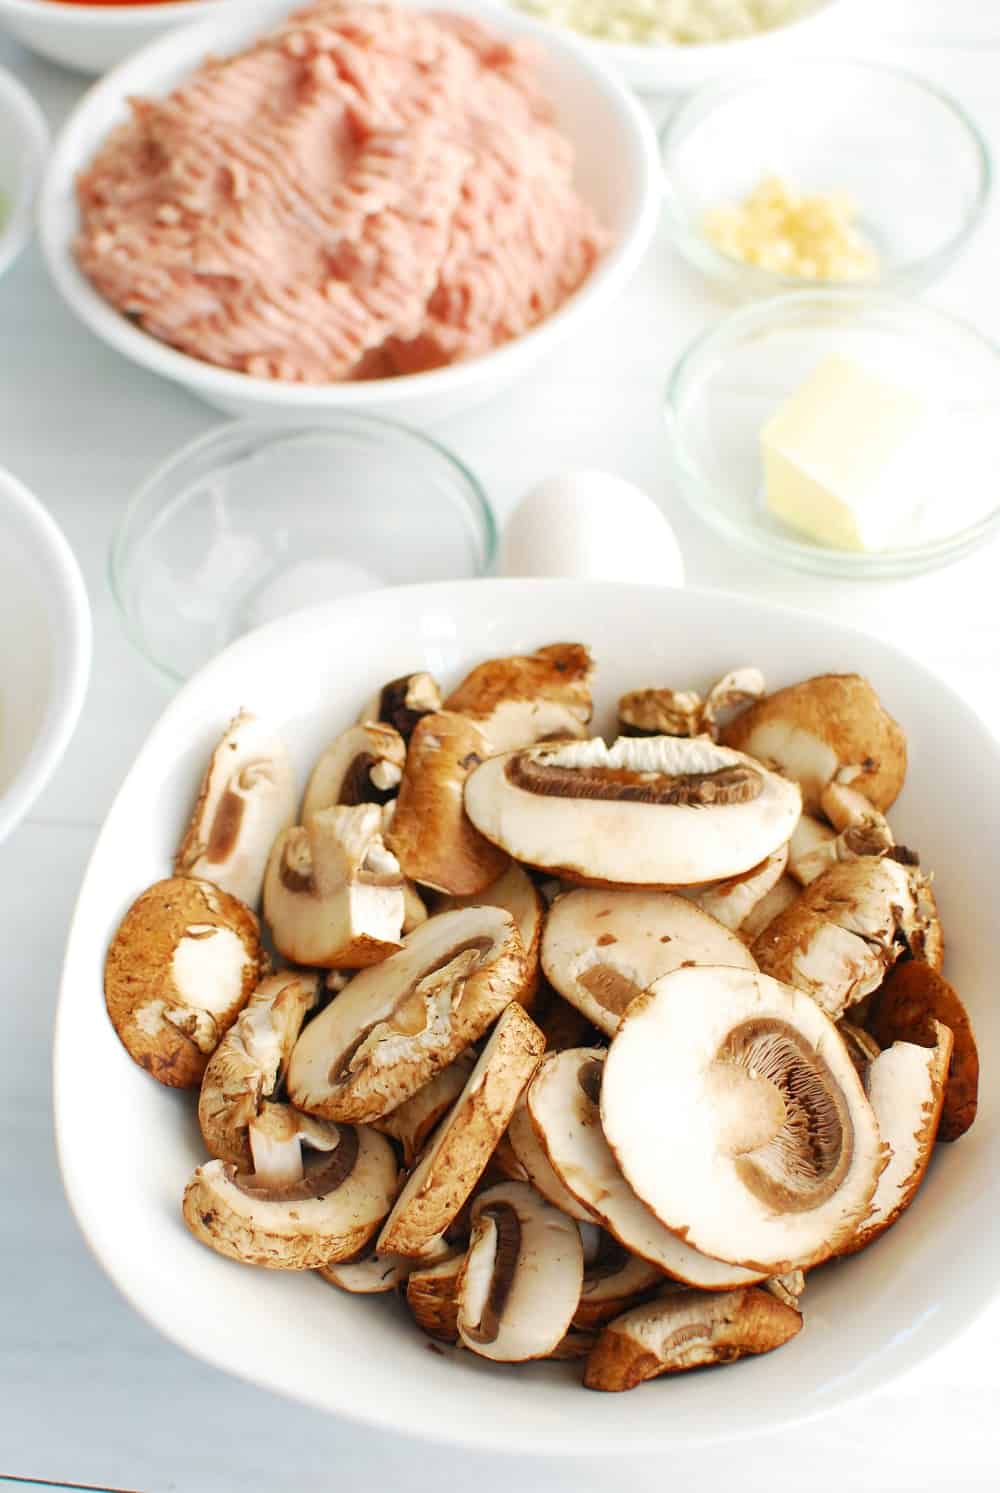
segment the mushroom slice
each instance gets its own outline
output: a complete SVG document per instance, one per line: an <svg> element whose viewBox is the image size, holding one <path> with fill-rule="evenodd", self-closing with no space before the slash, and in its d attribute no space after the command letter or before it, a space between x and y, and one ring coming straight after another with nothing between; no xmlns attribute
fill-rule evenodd
<svg viewBox="0 0 1000 1493"><path fill-rule="evenodd" d="M789 846L789 870L802 885L808 885L831 865L868 856L881 857L893 849L894 839L887 820L863 795L835 781L824 788L821 795L821 806L834 829L805 813L799 821Z"/></svg>
<svg viewBox="0 0 1000 1493"><path fill-rule="evenodd" d="M750 950L762 971L807 993L834 1019L880 985L885 974L902 952L905 927L913 919L914 905L906 869L890 859L865 858L832 866L804 890L798 899L756 938Z"/></svg>
<svg viewBox="0 0 1000 1493"><path fill-rule="evenodd" d="M418 1325L429 1337L454 1344L458 1339L458 1288L465 1261L465 1252L461 1251L439 1262L429 1265L418 1264L409 1272L406 1283L406 1303Z"/></svg>
<svg viewBox="0 0 1000 1493"><path fill-rule="evenodd" d="M400 865L382 841L380 808L374 804L326 808L309 818L304 827L289 828L275 843L265 878L264 913L279 952L294 963L331 968L360 968L380 961L399 948L405 907Z"/></svg>
<svg viewBox="0 0 1000 1493"><path fill-rule="evenodd" d="M523 1097L515 1109L508 1127L507 1136L511 1150L526 1178L540 1196L569 1217L583 1223L595 1221L595 1214L567 1189L554 1169L533 1125L525 1100Z"/></svg>
<svg viewBox="0 0 1000 1493"><path fill-rule="evenodd" d="M290 1097L297 1107L325 1118L356 1122L382 1118L407 1100L481 1036L507 1005L517 998L525 980L524 960L512 917L501 909L477 907L441 914L428 920L405 938L402 948L379 965L358 974L339 997L305 1028L292 1054L287 1079Z"/></svg>
<svg viewBox="0 0 1000 1493"><path fill-rule="evenodd" d="M590 684L594 665L588 649L577 643L558 643L540 648L531 655L490 660L479 664L445 700L444 709L462 714L476 721L488 739L492 753L512 750L548 739L583 736L593 710Z"/></svg>
<svg viewBox="0 0 1000 1493"><path fill-rule="evenodd" d="M676 691L666 688L648 688L628 692L621 696L617 709L619 729L622 735L641 737L665 735L683 737L694 737L704 733L703 716L704 703L700 694L694 691Z"/></svg>
<svg viewBox="0 0 1000 1493"><path fill-rule="evenodd" d="M366 803L384 804L396 794L401 780L406 756L406 746L399 732L389 725L367 722L350 728L335 739L318 760L309 779L302 807L303 822L322 810L339 805L353 806Z"/></svg>
<svg viewBox="0 0 1000 1493"><path fill-rule="evenodd" d="M693 1249L770 1275L815 1264L842 1249L866 1213L885 1159L877 1123L856 1071L832 1022L808 996L767 976L737 969L687 968L665 976L631 1006L607 1055L601 1092L601 1118L607 1139L631 1187L666 1227L680 1234Z"/></svg>
<svg viewBox="0 0 1000 1493"><path fill-rule="evenodd" d="M755 667L744 666L726 674L713 685L705 700L702 716L704 730L717 741L722 725L721 717L725 715L731 719L737 710L742 710L763 698L766 692L766 682L763 673Z"/></svg>
<svg viewBox="0 0 1000 1493"><path fill-rule="evenodd" d="M200 786L195 808L174 862L175 875L208 880L253 908L259 901L267 861L276 836L294 819L295 783L286 743L269 727L249 712L241 712L230 724L213 753Z"/></svg>
<svg viewBox="0 0 1000 1493"><path fill-rule="evenodd" d="M381 1253L369 1245L358 1257L320 1267L318 1273L331 1284L350 1294L386 1294L405 1285L412 1270L441 1258L450 1259L452 1253L442 1241L433 1241L433 1247L429 1253L417 1258Z"/></svg>
<svg viewBox="0 0 1000 1493"><path fill-rule="evenodd" d="M479 831L518 859L573 881L657 887L703 884L749 871L789 839L800 812L799 789L744 755L716 745L707 737L688 739L663 736L651 738L619 738L610 749L602 739L537 746L490 759L473 771L465 787L466 810Z"/></svg>
<svg viewBox="0 0 1000 1493"><path fill-rule="evenodd" d="M797 1269L768 1279L763 1284L763 1288L789 1307L798 1309L798 1302L805 1290L806 1278L804 1271Z"/></svg>
<svg viewBox="0 0 1000 1493"><path fill-rule="evenodd" d="M595 1346L597 1338L596 1332L579 1330L571 1328L557 1346L545 1357L554 1361L575 1361L586 1358Z"/></svg>
<svg viewBox="0 0 1000 1493"><path fill-rule="evenodd" d="M898 1041L878 1055L865 1073L865 1087L883 1138L890 1150L890 1161L880 1176L868 1215L843 1253L853 1253L867 1246L895 1223L913 1200L926 1171L939 1127L953 1042L951 1031L936 1021L930 1021L935 1045L930 1048Z"/></svg>
<svg viewBox="0 0 1000 1493"><path fill-rule="evenodd" d="M468 775L490 755L490 745L477 723L454 712L441 712L423 717L415 727L409 746L406 764L387 839L406 876L443 892L461 896L483 892L501 875L508 863L508 857L479 833L466 814L462 796Z"/></svg>
<svg viewBox="0 0 1000 1493"><path fill-rule="evenodd" d="M533 1075L544 1050L544 1036L516 1002L506 1007L457 1101L411 1173L379 1236L379 1250L410 1256L422 1254L431 1239L448 1229L480 1178L520 1096Z"/></svg>
<svg viewBox="0 0 1000 1493"><path fill-rule="evenodd" d="M631 1255L616 1243L592 1265L586 1267L579 1305L573 1318L573 1326L584 1331L593 1330L635 1305L650 1292L664 1285L664 1273L647 1261Z"/></svg>
<svg viewBox="0 0 1000 1493"><path fill-rule="evenodd" d="M686 898L668 892L579 889L560 897L550 910L542 939L542 967L555 989L606 1034L613 1035L628 1004L658 977L686 964L732 965L749 970L757 967L743 941Z"/></svg>
<svg viewBox="0 0 1000 1493"><path fill-rule="evenodd" d="M908 872L909 885L914 901L914 911L912 919L903 927L909 949L915 961L923 962L936 972L941 972L944 956L944 937L930 876L925 874L917 867L911 866ZM889 854L896 859L898 849Z"/></svg>
<svg viewBox="0 0 1000 1493"><path fill-rule="evenodd" d="M420 1088L412 1097L383 1117L373 1122L378 1130L396 1140L402 1146L404 1167L412 1167L431 1133L462 1092L477 1060L474 1052L460 1056Z"/></svg>
<svg viewBox="0 0 1000 1493"><path fill-rule="evenodd" d="M679 1286L613 1320L604 1329L588 1359L583 1383L587 1388L605 1391L624 1391L663 1374L734 1361L746 1355L764 1353L780 1347L801 1331L802 1317L798 1311L760 1288L718 1293L690 1292Z"/></svg>
<svg viewBox="0 0 1000 1493"><path fill-rule="evenodd" d="M746 917L739 930L742 938L749 944L770 925L779 914L796 902L802 888L785 873L772 889L760 900Z"/></svg>
<svg viewBox="0 0 1000 1493"><path fill-rule="evenodd" d="M235 1164L242 1171L249 1171L252 1163L248 1135L249 1126L260 1112L263 1101L274 1095L306 1015L318 1001L318 978L315 974L286 970L263 979L208 1061L199 1094L198 1119L205 1145L212 1156Z"/></svg>
<svg viewBox="0 0 1000 1493"><path fill-rule="evenodd" d="M195 1237L218 1252L243 1263L278 1269L313 1269L353 1256L368 1242L391 1207L397 1186L397 1166L390 1142L369 1128L330 1126L332 1146L306 1162L300 1181L265 1185L254 1175L240 1174L234 1165L216 1159L197 1168L184 1193L183 1217Z"/></svg>
<svg viewBox="0 0 1000 1493"><path fill-rule="evenodd" d="M638 1198L623 1175L602 1130L599 1104L606 1053L599 1049L582 1049L546 1056L526 1095L528 1114L548 1160L560 1182L627 1250L678 1280L705 1289L723 1289L755 1283L765 1272L754 1272L704 1256L664 1226Z"/></svg>
<svg viewBox="0 0 1000 1493"><path fill-rule="evenodd" d="M532 1015L545 1034L547 1049L557 1051L580 1046L591 1045L600 1040L600 1034L589 1019L578 1009L556 993L548 982L543 980Z"/></svg>
<svg viewBox="0 0 1000 1493"><path fill-rule="evenodd" d="M976 1041L968 1013L953 986L931 967L916 959L898 964L876 995L868 1019L868 1028L881 1047L886 1048L899 1041L932 1048L937 1045L936 1029L938 1022L950 1030L953 1040L942 1113L936 1139L954 1142L970 1128L975 1118L978 1104L979 1062Z"/></svg>
<svg viewBox="0 0 1000 1493"><path fill-rule="evenodd" d="M579 1301L583 1277L582 1249L578 1227L524 1184L507 1181L478 1195L471 1210L472 1232L459 1285L458 1329L461 1342L475 1353L496 1361L515 1362L549 1356L566 1336Z"/></svg>
<svg viewBox="0 0 1000 1493"><path fill-rule="evenodd" d="M749 871L689 894L698 907L725 927L735 932L741 930L753 910L774 888L783 876L788 860L788 845L782 845L761 863Z"/></svg>
<svg viewBox="0 0 1000 1493"><path fill-rule="evenodd" d="M887 810L901 791L906 769L906 740L901 728L882 706L870 683L857 674L828 674L812 678L769 695L738 716L721 732L724 743L770 764L801 785L805 809L814 810L826 785L835 779L864 794L877 809Z"/></svg>
<svg viewBox="0 0 1000 1493"><path fill-rule="evenodd" d="M441 692L437 683L428 672L415 672L389 681L366 705L359 716L359 723L378 722L392 727L408 743L416 724L425 716L441 709Z"/></svg>
<svg viewBox="0 0 1000 1493"><path fill-rule="evenodd" d="M262 959L257 918L244 903L208 881L176 876L153 884L131 905L109 946L104 969L104 991L108 1013L119 1039L134 1060L161 1083L178 1088L196 1087L202 1080L207 1061L258 983Z"/></svg>
<svg viewBox="0 0 1000 1493"><path fill-rule="evenodd" d="M881 1050L878 1043L862 1028L842 1018L837 1024L837 1029L856 1068L863 1081L870 1064L879 1056Z"/></svg>
<svg viewBox="0 0 1000 1493"><path fill-rule="evenodd" d="M509 1132L501 1136L490 1159L490 1167L503 1178L507 1180L527 1182L531 1181L528 1170L519 1159L510 1139Z"/></svg>
<svg viewBox="0 0 1000 1493"><path fill-rule="evenodd" d="M537 991L539 958L542 928L546 907L541 895L529 876L518 864L511 862L499 878L478 895L465 897L444 897L438 904L437 911L476 905L490 905L505 909L514 917L529 971L529 981L520 998L523 1005L530 1007Z"/></svg>

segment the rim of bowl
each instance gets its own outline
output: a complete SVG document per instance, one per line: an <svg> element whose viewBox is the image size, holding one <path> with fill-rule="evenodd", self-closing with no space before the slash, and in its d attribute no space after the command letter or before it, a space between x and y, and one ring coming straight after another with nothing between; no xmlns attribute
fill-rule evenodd
<svg viewBox="0 0 1000 1493"><path fill-rule="evenodd" d="M673 365L665 390L664 414L671 441L674 461L680 475L679 491L694 513L721 534L772 561L781 561L798 570L852 580L887 579L933 569L962 557L1000 527L1000 496L989 513L962 529L941 538L888 551L854 552L807 544L778 533L760 531L730 516L722 490L705 477L702 467L690 453L678 412L689 376L705 356L734 343L746 328L764 328L786 310L812 303L848 312L853 303L895 309L968 338L995 361L1000 378L1000 345L958 317L905 296L854 287L853 293L845 288L799 290L769 298L735 311L691 341Z"/></svg>
<svg viewBox="0 0 1000 1493"><path fill-rule="evenodd" d="M30 238L34 223L34 212L50 146L50 135L47 123L37 103L26 87L6 69L0 67L0 110L26 146L24 168L11 195L7 214L0 226L0 276L12 265Z"/></svg>
<svg viewBox="0 0 1000 1493"><path fill-rule="evenodd" d="M130 4L78 4L63 0L0 0L0 14L8 14L42 20L46 17L58 18L61 24L82 27L94 21L109 23L121 23L123 30L132 23L157 20L168 22L184 17L204 14L229 5L236 7L238 0L146 0Z"/></svg>
<svg viewBox="0 0 1000 1493"><path fill-rule="evenodd" d="M721 65L735 62L737 53L745 58L750 50L757 51L793 33L798 34L843 4L845 0L817 0L810 9L777 26L746 36L729 37L716 42L696 43L661 42L648 44L623 42L602 38L557 22L546 22L547 29L580 38L619 64L657 61L680 54L685 60L707 61ZM20 0L21 4L31 0Z"/></svg>
<svg viewBox="0 0 1000 1493"><path fill-rule="evenodd" d="M126 637L148 665L173 684L183 684L188 677L168 664L149 646L144 629L127 601L128 547L149 524L149 515L139 521L144 507L153 498L161 505L175 496L186 468L211 453L231 462L248 459L287 440L306 437L334 439L357 431L383 437L403 448L419 447L449 471L451 495L476 530L483 554L473 580L489 575L495 561L499 542L499 526L485 487L472 470L445 445L433 436L385 416L346 410L331 414L320 424L238 419L215 426L173 452L152 471L129 500L114 529L107 559L108 584Z"/></svg>
<svg viewBox="0 0 1000 1493"><path fill-rule="evenodd" d="M0 842L5 840L29 812L59 765L76 729L88 687L92 654L92 617L86 588L76 556L62 531L40 500L10 471L0 467L0 519L6 514L16 514L17 532L28 537L47 572L48 596L65 639L62 648L58 637L53 638L51 684L41 723L29 750L7 787L0 791Z"/></svg>
<svg viewBox="0 0 1000 1493"><path fill-rule="evenodd" d="M909 69L858 59L813 57L764 71L745 74L700 88L665 120L657 135L665 215L674 243L697 268L757 293L772 296L778 289L797 291L806 288L853 292L887 286L927 284L958 255L981 226L993 190L994 172L991 150L975 118L951 94ZM691 128L703 122L725 101L767 86L779 86L786 76L806 70L832 70L893 78L945 107L964 133L979 171L976 194L959 228L941 246L918 258L901 262L883 277L868 282L837 280L810 282L753 265L722 252L709 241L680 206L671 171L672 154Z"/></svg>
<svg viewBox="0 0 1000 1493"><path fill-rule="evenodd" d="M222 16L239 32L237 39L215 35L221 16L177 29L137 50L95 84L71 112L54 143L42 186L38 214L40 246L52 279L69 308L97 337L134 363L196 391L201 397L301 410L377 411L387 399L397 406L437 395L462 394L485 384L501 383L555 343L580 315L624 287L634 273L657 227L661 204L661 175L655 132L647 112L609 64L591 55L573 35L553 35L551 28L510 7L476 0L450 0L447 9L482 19L505 36L521 34L538 38L545 47L571 61L593 93L601 93L620 118L632 144L637 176L635 199L623 229L580 287L559 308L523 334L481 356L417 374L313 385L263 378L219 367L175 349L134 325L100 296L77 268L71 252L72 234L61 233L61 207L77 168L73 148L80 123L120 103L127 94L149 90L134 74L150 74L154 94L158 77L175 63L193 71L199 58L240 47L255 31L246 29L247 14L226 3ZM261 34L295 8L292 0L263 6L253 23ZM434 10L434 0L416 0L422 9Z"/></svg>

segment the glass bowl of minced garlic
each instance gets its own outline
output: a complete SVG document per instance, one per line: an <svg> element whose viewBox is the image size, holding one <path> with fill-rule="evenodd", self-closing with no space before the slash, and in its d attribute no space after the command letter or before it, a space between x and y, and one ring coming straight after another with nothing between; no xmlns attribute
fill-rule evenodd
<svg viewBox="0 0 1000 1493"><path fill-rule="evenodd" d="M660 137L667 219L679 251L721 286L743 297L771 295L781 288L873 286L907 292L931 282L953 261L981 221L992 183L989 153L976 124L955 101L914 76L874 64L799 61L770 74L735 79L697 93L668 118Z"/></svg>

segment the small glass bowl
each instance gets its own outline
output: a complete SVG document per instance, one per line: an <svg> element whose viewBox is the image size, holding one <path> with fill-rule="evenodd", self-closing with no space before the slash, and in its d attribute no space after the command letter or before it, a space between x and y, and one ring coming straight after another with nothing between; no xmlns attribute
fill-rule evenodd
<svg viewBox="0 0 1000 1493"><path fill-rule="evenodd" d="M186 677L237 636L277 616L330 599L386 585L477 576L491 569L497 542L496 522L485 494L475 477L447 449L423 435L378 417L339 415L307 429L240 421L214 430L181 450L154 473L128 506L112 542L110 582L129 637L153 665L175 682Z"/></svg>
<svg viewBox="0 0 1000 1493"><path fill-rule="evenodd" d="M993 179L988 149L977 127L956 101L914 76L875 64L801 60L772 73L740 78L700 91L668 119L660 134L666 216L675 243L687 259L725 290L742 297L770 296L783 288L800 290L808 281L743 262L718 250L703 233L704 216L712 209L741 202L766 177L776 176L803 193L845 193L857 210L855 225L880 256L879 274L867 285L898 292L925 286L942 273L964 247L983 218ZM815 281L828 288L844 285L857 290L859 281Z"/></svg>
<svg viewBox="0 0 1000 1493"><path fill-rule="evenodd" d="M693 342L675 365L666 392L666 413L682 494L695 511L725 537L795 568L848 579L899 577L949 563L977 546L1000 525L1000 348L963 323L918 302L868 291L814 290L788 294L739 310ZM832 353L848 358L890 384L912 392L930 404L938 438L925 472L926 488L914 494L914 527L896 547L871 553L831 549L797 535L765 510L760 431L771 415Z"/></svg>

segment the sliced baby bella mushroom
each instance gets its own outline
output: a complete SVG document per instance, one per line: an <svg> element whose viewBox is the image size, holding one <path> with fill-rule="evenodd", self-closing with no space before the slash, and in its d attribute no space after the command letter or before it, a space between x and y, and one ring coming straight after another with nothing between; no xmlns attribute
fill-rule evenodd
<svg viewBox="0 0 1000 1493"><path fill-rule="evenodd" d="M783 876L788 860L788 845L782 845L757 866L739 876L717 882L708 887L689 894L698 907L725 927L735 932L742 929L753 910L774 888Z"/></svg>
<svg viewBox="0 0 1000 1493"><path fill-rule="evenodd" d="M736 713L748 707L764 697L766 690L766 683L763 673L755 667L745 666L727 673L714 684L706 697L702 714L703 728L714 739L718 739L723 722L722 718L732 719Z"/></svg>
<svg viewBox="0 0 1000 1493"><path fill-rule="evenodd" d="M567 1189L553 1168L529 1114L526 1102L522 1097L511 1118L506 1137L518 1164L537 1193L561 1212L579 1222L596 1222L595 1215Z"/></svg>
<svg viewBox="0 0 1000 1493"><path fill-rule="evenodd" d="M330 968L360 968L380 961L400 947L404 914L404 895L399 863L382 841L380 808L374 804L330 807L311 816L304 826L289 828L275 843L268 866L264 889L264 913L279 952L294 963Z"/></svg>
<svg viewBox="0 0 1000 1493"><path fill-rule="evenodd" d="M583 1385L590 1389L622 1392L663 1374L734 1361L746 1355L769 1352L783 1345L799 1332L803 1323L800 1312L760 1288L751 1287L738 1291L715 1293L691 1292L679 1286L611 1321L603 1330L587 1362Z"/></svg>
<svg viewBox="0 0 1000 1493"><path fill-rule="evenodd" d="M234 1165L216 1159L197 1168L184 1193L183 1216L194 1237L220 1253L240 1262L277 1269L313 1269L353 1256L367 1244L391 1206L397 1187L397 1166L390 1142L365 1127L329 1126L329 1148L309 1158L298 1181L264 1184L256 1176L239 1173Z"/></svg>
<svg viewBox="0 0 1000 1493"><path fill-rule="evenodd" d="M571 1328L557 1346L546 1356L551 1361L575 1361L586 1358L595 1346L597 1338L596 1332Z"/></svg>
<svg viewBox="0 0 1000 1493"><path fill-rule="evenodd" d="M702 1255L663 1225L638 1198L623 1175L602 1129L599 1104L606 1053L599 1049L582 1049L546 1056L526 1096L528 1114L548 1160L560 1182L628 1251L677 1279L704 1289L724 1289L755 1283L765 1272L748 1270ZM681 1132L674 1144L684 1144Z"/></svg>
<svg viewBox="0 0 1000 1493"><path fill-rule="evenodd" d="M585 1270L595 1263L605 1248L613 1243L605 1232L596 1222L579 1221L578 1226L580 1234Z"/></svg>
<svg viewBox="0 0 1000 1493"><path fill-rule="evenodd" d="M835 779L864 794L878 809L887 810L901 791L906 769L906 739L900 727L884 709L870 683L857 674L829 675L817 676L769 695L741 714L725 728L721 737L727 744L772 765L800 784L806 810L817 808L823 788Z"/></svg>
<svg viewBox="0 0 1000 1493"><path fill-rule="evenodd" d="M398 792L406 756L406 746L399 732L389 725L367 722L347 729L323 752L312 771L303 802L301 814L304 822L321 810L340 805L352 806L365 803L384 804Z"/></svg>
<svg viewBox="0 0 1000 1493"><path fill-rule="evenodd" d="M207 1061L257 985L262 960L257 919L244 903L208 881L176 876L153 884L133 902L112 940L105 962L104 989L108 1013L120 1040L132 1058L162 1084L182 1088L200 1085Z"/></svg>
<svg viewBox="0 0 1000 1493"><path fill-rule="evenodd" d="M770 1275L815 1264L842 1249L867 1211L885 1156L876 1121L858 1075L832 1022L810 997L765 975L729 968L687 968L666 975L630 1007L605 1059L600 1118L608 1141L630 1185L661 1222L696 1250Z"/></svg>
<svg viewBox="0 0 1000 1493"><path fill-rule="evenodd" d="M913 918L904 925L904 932L909 950L915 960L923 962L936 972L940 972L944 958L944 936L930 877L915 866L909 866L908 879L914 903ZM891 851L890 856L895 858L897 851Z"/></svg>
<svg viewBox="0 0 1000 1493"><path fill-rule="evenodd" d="M306 1027L293 1052L287 1078L289 1094L295 1106L324 1118L354 1122L380 1119L405 1102L482 1035L510 1002L517 999L524 982L524 961L512 916L498 908L476 907L444 913L428 920L405 938L402 948L381 964L358 974L338 998Z"/></svg>
<svg viewBox="0 0 1000 1493"><path fill-rule="evenodd" d="M243 1172L251 1169L248 1130L265 1100L273 1098L306 1015L318 1001L318 976L303 972L287 970L264 977L209 1059L201 1085L198 1108L199 1124L209 1155L235 1164Z"/></svg>
<svg viewBox="0 0 1000 1493"><path fill-rule="evenodd" d="M471 1211L472 1232L459 1285L458 1329L461 1342L475 1353L496 1361L515 1362L549 1356L566 1336L579 1301L583 1277L582 1247L577 1226L524 1184L508 1181L477 1195Z"/></svg>
<svg viewBox="0 0 1000 1493"><path fill-rule="evenodd" d="M359 723L378 722L392 727L405 741L409 740L416 725L424 716L440 710L442 699L439 685L428 672L415 672L389 681L366 705L359 716Z"/></svg>
<svg viewBox="0 0 1000 1493"><path fill-rule="evenodd" d="M509 1133L505 1133L498 1142L490 1161L490 1170L506 1180L530 1182L531 1180L527 1169L519 1159L510 1139Z"/></svg>
<svg viewBox="0 0 1000 1493"><path fill-rule="evenodd" d="M379 1236L379 1250L410 1256L424 1253L429 1241L449 1228L481 1176L519 1098L534 1073L544 1049L544 1037L518 1003L511 1003L503 1012L457 1102L441 1124L407 1180Z"/></svg>
<svg viewBox="0 0 1000 1493"><path fill-rule="evenodd" d="M474 770L465 787L468 816L482 833L518 859L571 880L589 883L666 887L701 884L749 871L787 841L801 812L798 788L745 756L714 744L707 736L690 739L663 736L652 738L621 738L610 748L600 739L528 748L491 759Z"/></svg>
<svg viewBox="0 0 1000 1493"><path fill-rule="evenodd" d="M508 863L507 855L481 835L466 815L463 796L468 775L489 756L490 746L481 728L473 721L455 712L444 711L423 717L415 727L408 749L406 765L387 839L406 876L442 892L463 896L482 892L501 875Z"/></svg>
<svg viewBox="0 0 1000 1493"><path fill-rule="evenodd" d="M367 1295L385 1294L405 1286L411 1271L421 1266L451 1258L452 1252L441 1240L435 1241L431 1251L420 1258L380 1253L370 1244L356 1257L340 1262L331 1263L320 1268L318 1273L326 1280L346 1293Z"/></svg>
<svg viewBox="0 0 1000 1493"><path fill-rule="evenodd" d="M772 889L755 905L742 924L739 931L742 938L749 944L770 925L779 914L783 912L795 902L800 894L801 888L789 875L784 874Z"/></svg>
<svg viewBox="0 0 1000 1493"><path fill-rule="evenodd" d="M978 1107L979 1059L975 1037L968 1013L954 987L932 968L916 959L897 964L876 995L867 1022L869 1030L883 1049L898 1041L930 1048L937 1046L936 1029L938 1023L948 1028L954 1037L937 1140L954 1141L966 1132L974 1121Z"/></svg>
<svg viewBox="0 0 1000 1493"><path fill-rule="evenodd" d="M451 1108L465 1087L476 1061L475 1052L461 1055L424 1085L410 1098L382 1118L373 1122L378 1130L394 1139L402 1146L404 1167L412 1167L430 1135L443 1117Z"/></svg>
<svg viewBox="0 0 1000 1493"><path fill-rule="evenodd" d="M596 1328L637 1304L644 1296L664 1285L664 1273L647 1261L631 1255L617 1243L613 1243L610 1249L592 1265L586 1267L580 1300L573 1321L574 1327L586 1331Z"/></svg>
<svg viewBox="0 0 1000 1493"><path fill-rule="evenodd" d="M863 1080L870 1065L879 1055L881 1050L878 1043L864 1029L842 1018L837 1024L837 1029L841 1036L850 1057Z"/></svg>
<svg viewBox="0 0 1000 1493"><path fill-rule="evenodd" d="M806 1278L804 1271L798 1269L767 1279L762 1287L791 1308L798 1309L798 1302L805 1290Z"/></svg>
<svg viewBox="0 0 1000 1493"><path fill-rule="evenodd" d="M538 970L542 927L546 908L540 893L527 873L512 861L498 879L477 895L468 897L444 897L438 904L437 911L472 905L490 905L505 909L514 917L529 971L529 981L521 997L521 1003L528 1007L532 1006L538 983Z"/></svg>
<svg viewBox="0 0 1000 1493"><path fill-rule="evenodd" d="M942 1112L947 1074L953 1046L952 1033L938 1022L931 1021L935 1044L932 1048L898 1041L878 1055L865 1074L865 1088L879 1124L881 1134L890 1151L889 1162L879 1179L869 1213L843 1252L852 1253L864 1248L897 1221L914 1198L926 1171L935 1141Z"/></svg>
<svg viewBox="0 0 1000 1493"><path fill-rule="evenodd" d="M823 789L820 804L833 829L808 815L803 815L792 837L789 848L789 870L802 885L808 885L832 864L868 856L879 857L887 854L894 848L894 838L887 820L861 793L834 781Z"/></svg>
<svg viewBox="0 0 1000 1493"><path fill-rule="evenodd" d="M408 1274L406 1282L406 1302L418 1326L430 1337L444 1342L455 1343L458 1339L458 1288L465 1261L465 1251L460 1251L432 1265L417 1264Z"/></svg>
<svg viewBox="0 0 1000 1493"><path fill-rule="evenodd" d="M733 965L750 970L757 966L743 941L687 899L669 892L578 889L560 897L550 910L542 940L542 967L551 985L604 1033L613 1035L628 1004L660 976L685 964Z"/></svg>
<svg viewBox="0 0 1000 1493"><path fill-rule="evenodd" d="M590 683L594 665L588 650L578 643L559 643L540 648L534 654L489 660L477 666L445 700L444 709L462 714L476 721L489 741L491 753L513 750L544 740L584 736L592 711Z"/></svg>
<svg viewBox="0 0 1000 1493"><path fill-rule="evenodd" d="M676 691L665 688L648 688L628 692L620 698L617 709L620 735L642 737L663 735L683 737L694 737L703 733L703 715L704 703L700 694L694 691Z"/></svg>
<svg viewBox="0 0 1000 1493"><path fill-rule="evenodd" d="M836 832L824 821L808 813L803 813L795 827L788 845L788 872L802 886L806 886L831 865L840 859L836 852Z"/></svg>
<svg viewBox="0 0 1000 1493"><path fill-rule="evenodd" d="M295 782L286 743L269 727L249 712L241 712L230 724L213 753L200 786L195 808L174 862L175 875L208 880L253 908L259 901L266 866L274 839L293 820L295 809Z"/></svg>
<svg viewBox="0 0 1000 1493"><path fill-rule="evenodd" d="M877 987L902 951L907 923L912 920L914 906L906 870L893 860L864 857L832 866L808 886L786 912L780 914L754 942L750 950L762 971L809 994L833 1020Z"/></svg>

